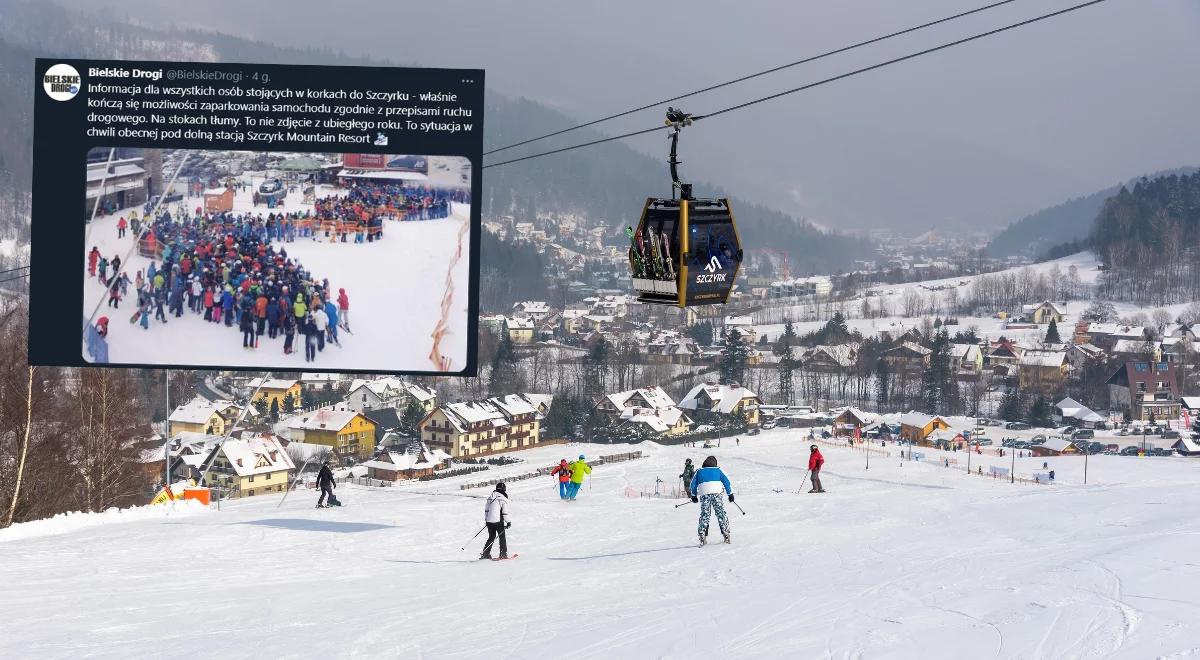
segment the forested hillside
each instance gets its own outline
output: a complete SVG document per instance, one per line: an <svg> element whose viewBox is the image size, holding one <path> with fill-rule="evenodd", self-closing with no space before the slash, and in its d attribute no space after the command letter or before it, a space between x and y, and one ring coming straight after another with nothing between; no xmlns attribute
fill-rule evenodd
<svg viewBox="0 0 1200 660"><path fill-rule="evenodd" d="M1193 300L1200 288L1200 172L1188 175L1173 175L1139 181L1131 189L1124 187L1106 201L1092 228L1090 239L1093 250L1102 257L1108 269L1101 281L1101 293L1108 298L1154 304L1163 304Z"/></svg>
<svg viewBox="0 0 1200 660"><path fill-rule="evenodd" d="M1001 257L1020 255L1044 259L1055 246L1087 240L1094 222L1106 200L1120 190L1121 186L1113 186L1085 196L1078 197L1054 206L1037 211L1013 223L994 237L985 249L989 256ZM1173 174L1188 174L1195 172L1197 168L1187 167L1150 174L1147 178L1156 178ZM1133 179L1126 185L1134 185L1138 179ZM1056 253L1051 256L1062 256Z"/></svg>

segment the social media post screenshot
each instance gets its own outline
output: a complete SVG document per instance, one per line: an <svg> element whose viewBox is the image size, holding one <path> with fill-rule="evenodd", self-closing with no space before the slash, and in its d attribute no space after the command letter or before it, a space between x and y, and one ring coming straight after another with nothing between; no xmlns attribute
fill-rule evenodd
<svg viewBox="0 0 1200 660"><path fill-rule="evenodd" d="M38 80L43 89L35 103L33 234L45 238L32 256L30 361L55 365L142 366L468 375L475 373L482 101L482 72L466 70L38 60Z"/></svg>

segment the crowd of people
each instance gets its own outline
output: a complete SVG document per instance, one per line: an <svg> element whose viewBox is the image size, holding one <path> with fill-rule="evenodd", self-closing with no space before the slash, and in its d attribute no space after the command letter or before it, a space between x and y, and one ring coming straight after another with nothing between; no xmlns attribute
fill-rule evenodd
<svg viewBox="0 0 1200 660"><path fill-rule="evenodd" d="M342 193L319 198L306 211L257 213L186 211L180 203L172 209L159 208L157 217L150 221L148 212L117 218L118 239L130 236L138 242L139 254L152 260L146 270L137 270L133 278L122 268L120 256L107 257L94 245L87 255L89 277L95 277L107 290L107 306L119 310L121 301L135 295L136 311L129 321L149 330L153 321L163 324L188 312L210 323L238 328L244 349L257 349L264 334L268 340L281 339L284 354L295 353L298 334L308 363L316 360L327 344L340 345L339 329L349 333L349 298L345 288L334 289L327 278L318 277L287 253L287 244L303 238L316 241L366 243L383 239L383 219L422 220L448 217L451 201L469 202L469 191L362 181L356 181ZM95 324L101 336L108 336L109 318L102 315Z"/></svg>

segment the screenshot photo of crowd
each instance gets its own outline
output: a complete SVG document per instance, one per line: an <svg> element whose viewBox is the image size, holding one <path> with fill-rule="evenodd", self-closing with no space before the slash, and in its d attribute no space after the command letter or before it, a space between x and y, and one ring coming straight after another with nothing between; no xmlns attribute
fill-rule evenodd
<svg viewBox="0 0 1200 660"><path fill-rule="evenodd" d="M460 258L469 224L470 163L464 158L359 154L292 154L119 150L95 149L89 158L88 232L84 315L92 314L94 333L105 340L108 362L145 364L228 363L251 366L431 370L465 362L465 348L444 337L446 327L465 326L467 261ZM405 286L418 281L437 281L445 272L447 289Z"/></svg>

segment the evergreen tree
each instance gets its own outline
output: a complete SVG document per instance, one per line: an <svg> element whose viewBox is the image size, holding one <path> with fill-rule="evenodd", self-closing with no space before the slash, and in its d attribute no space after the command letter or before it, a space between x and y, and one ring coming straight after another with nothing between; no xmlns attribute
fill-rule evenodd
<svg viewBox="0 0 1200 660"><path fill-rule="evenodd" d="M796 337L793 326L790 320L785 324L784 332L776 346L776 350L781 357L778 372L779 383L780 403L790 405L794 403L793 375L796 365L791 353L791 349Z"/></svg>
<svg viewBox="0 0 1200 660"><path fill-rule="evenodd" d="M880 357L876 361L875 367L876 389L876 399L879 406L884 407L888 405L890 397L889 386L889 379L890 373L888 365L884 358Z"/></svg>
<svg viewBox="0 0 1200 660"><path fill-rule="evenodd" d="M735 383L744 383L746 365L751 353L751 349L742 339L741 333L734 327L726 335L719 365L720 382L724 384Z"/></svg>
<svg viewBox="0 0 1200 660"><path fill-rule="evenodd" d="M1044 341L1047 343L1061 343L1061 341L1056 322L1052 317Z"/></svg>
<svg viewBox="0 0 1200 660"><path fill-rule="evenodd" d="M943 329L934 336L929 366L922 374L922 396L924 407L928 412L938 414L949 414L957 412L959 398L956 371L950 353L950 340L947 332Z"/></svg>
<svg viewBox="0 0 1200 660"><path fill-rule="evenodd" d="M1022 421L1024 414L1024 407L1022 399L1019 393L1015 390L1009 390L1003 395L998 412L999 417L1007 421Z"/></svg>
<svg viewBox="0 0 1200 660"><path fill-rule="evenodd" d="M503 332L495 354L492 359L488 385L488 392L490 396L496 396L515 393L521 390L523 385L523 375L520 371L514 345L508 332Z"/></svg>
<svg viewBox="0 0 1200 660"><path fill-rule="evenodd" d="M269 414L270 418L273 422L279 420L280 410L280 404L279 406L280 399L276 397L271 399L269 410Z"/></svg>
<svg viewBox="0 0 1200 660"><path fill-rule="evenodd" d="M1043 396L1039 395L1034 401L1030 409L1029 418L1030 426L1046 428L1054 426L1053 417L1053 409L1049 401Z"/></svg>
<svg viewBox="0 0 1200 660"><path fill-rule="evenodd" d="M414 399L410 399L401 416L399 432L406 437L416 437L419 433L418 425L425 416L425 409Z"/></svg>
<svg viewBox="0 0 1200 660"><path fill-rule="evenodd" d="M686 335L702 346L710 346L712 343L712 328L711 323L707 321L695 323L686 327L685 332Z"/></svg>

